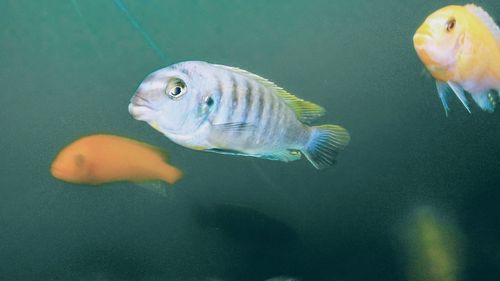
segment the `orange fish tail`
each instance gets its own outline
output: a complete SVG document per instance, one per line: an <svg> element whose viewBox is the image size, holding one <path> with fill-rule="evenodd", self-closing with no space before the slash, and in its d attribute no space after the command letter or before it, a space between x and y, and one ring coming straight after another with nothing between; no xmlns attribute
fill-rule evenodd
<svg viewBox="0 0 500 281"><path fill-rule="evenodd" d="M166 164L162 169L162 176L161 174L162 180L163 180L170 184L174 184L175 183L181 179L183 175L183 172L179 169L173 166Z"/></svg>

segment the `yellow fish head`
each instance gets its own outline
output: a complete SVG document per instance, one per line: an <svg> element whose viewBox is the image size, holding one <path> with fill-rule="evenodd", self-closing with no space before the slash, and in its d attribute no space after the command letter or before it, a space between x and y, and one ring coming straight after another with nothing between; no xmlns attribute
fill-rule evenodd
<svg viewBox="0 0 500 281"><path fill-rule="evenodd" d="M464 41L467 28L466 13L465 9L460 6L448 6L438 10L427 17L423 24L417 30L413 38L414 46L417 53L420 59L435 78L439 80L446 81L451 79L451 73L450 72L457 63Z"/></svg>

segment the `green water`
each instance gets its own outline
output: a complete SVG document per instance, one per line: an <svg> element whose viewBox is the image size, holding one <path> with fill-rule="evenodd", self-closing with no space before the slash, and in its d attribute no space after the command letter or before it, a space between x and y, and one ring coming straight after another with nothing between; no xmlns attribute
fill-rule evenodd
<svg viewBox="0 0 500 281"><path fill-rule="evenodd" d="M451 103L452 111L448 119L437 96L433 79L426 76L412 46L412 34L428 14L452 1L262 1L196 1L124 0L129 16L112 0L47 1L0 0L0 128L0 280L203 280L214 277L224 280L261 280L280 275L296 276L305 280L407 280L407 262L400 229L416 207L428 204L455 222L464 236L460 280L497 280L500 273L500 148L500 113L486 114L476 107L470 116L455 98ZM298 96L324 106L328 112L319 122L339 124L350 130L352 140L334 168L317 172L306 160L286 163L198 152L178 146L142 122L134 120L127 111L128 101L143 78L154 70L182 60L200 60L241 67L272 80ZM153 144L168 150L172 163L185 171L185 178L170 190L167 199L133 184L117 183L98 188L67 184L50 177L49 165L60 148L82 135L111 132ZM500 19L500 1L476 1L495 18ZM133 16L152 42L130 21Z"/></svg>

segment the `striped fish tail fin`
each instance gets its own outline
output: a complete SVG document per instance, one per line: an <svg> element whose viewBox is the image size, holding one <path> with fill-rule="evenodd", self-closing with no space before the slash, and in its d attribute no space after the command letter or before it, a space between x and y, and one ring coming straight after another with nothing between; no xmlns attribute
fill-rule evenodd
<svg viewBox="0 0 500 281"><path fill-rule="evenodd" d="M350 136L347 130L340 126L336 125L323 125L319 126L315 126L311 127L311 134L308 142L304 150L301 150L315 168L320 169L326 168L335 164L338 153L347 146L350 140Z"/></svg>

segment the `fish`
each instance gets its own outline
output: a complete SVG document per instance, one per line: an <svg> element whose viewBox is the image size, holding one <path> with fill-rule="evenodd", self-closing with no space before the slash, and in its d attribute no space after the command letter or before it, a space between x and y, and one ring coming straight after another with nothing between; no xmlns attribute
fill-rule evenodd
<svg viewBox="0 0 500 281"><path fill-rule="evenodd" d="M316 169L323 169L333 165L336 161L338 153L346 147L350 140L350 136L347 130L340 126L331 124L315 126L309 124L326 112L324 108L311 102L296 97L267 79L239 68L200 61L185 61L154 71L143 80L132 97L128 108L131 115L137 120L146 122L175 143L191 149L234 155L245 156L288 162L301 159L303 153Z"/></svg>
<svg viewBox="0 0 500 281"><path fill-rule="evenodd" d="M402 237L404 242L407 255L406 263L407 267L407 280L414 281L456 281L462 279L463 258L463 235L457 224L450 219L444 216L433 207L424 205L416 208L405 225Z"/></svg>
<svg viewBox="0 0 500 281"><path fill-rule="evenodd" d="M83 137L71 143L62 149L56 156L51 165L50 170L53 177L66 182L80 184L97 185L119 181L142 182L158 180L173 184L180 180L183 174L181 170L165 162L166 160L166 154L156 147L131 139L115 135L101 134L96 134Z"/></svg>
<svg viewBox="0 0 500 281"><path fill-rule="evenodd" d="M470 94L473 100L483 111L494 112L500 90L500 29L490 15L480 7L473 4L468 4L463 6L451 5L440 9L429 15L415 33L413 37L414 47L418 56L430 73L436 80L437 91L447 116L450 109L448 102L449 96L454 93L469 113L471 113L471 106L466 94Z"/></svg>

